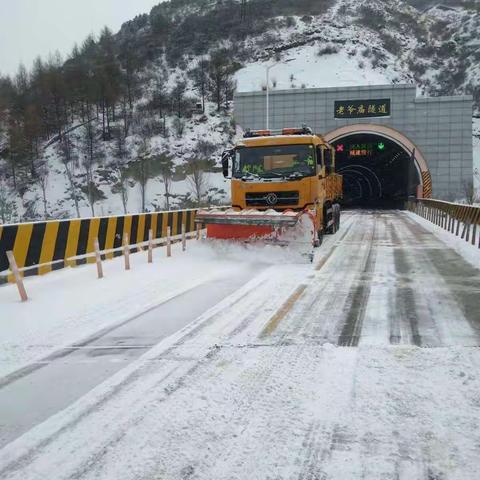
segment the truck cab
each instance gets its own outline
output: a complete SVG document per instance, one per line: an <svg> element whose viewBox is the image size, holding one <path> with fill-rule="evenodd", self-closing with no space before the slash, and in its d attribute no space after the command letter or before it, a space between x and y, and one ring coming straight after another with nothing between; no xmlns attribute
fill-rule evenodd
<svg viewBox="0 0 480 480"><path fill-rule="evenodd" d="M318 232L327 231L332 225L334 205L337 205L342 193L342 177L335 173L335 150L321 136L313 133L311 129L304 127L299 129L287 128L277 132L267 130L247 131L243 139L236 144L234 148L225 153L222 160L224 176L231 178L231 190L232 208L239 210L253 209L258 210L294 211L307 210L315 211Z"/></svg>

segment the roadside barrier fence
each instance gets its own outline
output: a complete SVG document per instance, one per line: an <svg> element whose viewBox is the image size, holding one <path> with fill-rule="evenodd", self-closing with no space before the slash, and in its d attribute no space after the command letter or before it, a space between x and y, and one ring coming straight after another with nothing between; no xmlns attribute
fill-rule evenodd
<svg viewBox="0 0 480 480"><path fill-rule="evenodd" d="M455 235L460 237L473 245L478 245L480 249L480 207L430 199L418 199L414 201L407 202L407 209L413 212Z"/></svg>
<svg viewBox="0 0 480 480"><path fill-rule="evenodd" d="M0 283L11 282L24 276L43 275L54 270L90 263L98 263L98 254L101 260L111 259L131 252L136 252L145 248L149 249L149 259L153 247L181 240L183 236L190 238L196 235L195 217L197 209L185 210L83 219L60 220L0 226Z"/></svg>

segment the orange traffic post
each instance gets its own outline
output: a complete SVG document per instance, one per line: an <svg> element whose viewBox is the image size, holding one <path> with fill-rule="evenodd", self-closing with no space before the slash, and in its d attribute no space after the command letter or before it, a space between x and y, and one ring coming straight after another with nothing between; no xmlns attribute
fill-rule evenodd
<svg viewBox="0 0 480 480"><path fill-rule="evenodd" d="M28 300L28 297L24 286L22 277L19 271L14 255L12 251L7 251L6 253L10 265L10 269L15 279L16 284L20 295L21 301L24 302Z"/></svg>
<svg viewBox="0 0 480 480"><path fill-rule="evenodd" d="M94 238L94 245L96 260L97 269L97 273L98 279L102 279L103 277L103 270L101 256L98 238Z"/></svg>

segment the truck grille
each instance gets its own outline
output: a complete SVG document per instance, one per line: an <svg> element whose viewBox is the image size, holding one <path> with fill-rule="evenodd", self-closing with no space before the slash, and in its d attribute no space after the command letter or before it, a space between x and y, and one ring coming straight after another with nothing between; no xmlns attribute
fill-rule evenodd
<svg viewBox="0 0 480 480"><path fill-rule="evenodd" d="M273 208L279 206L293 206L298 205L299 199L299 191L282 191L280 192L256 192L246 193L246 206L252 206L271 207Z"/></svg>

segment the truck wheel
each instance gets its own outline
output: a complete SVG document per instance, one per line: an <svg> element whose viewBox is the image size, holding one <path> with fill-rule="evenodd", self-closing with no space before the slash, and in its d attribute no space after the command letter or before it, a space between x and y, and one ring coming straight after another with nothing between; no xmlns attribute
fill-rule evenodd
<svg viewBox="0 0 480 480"><path fill-rule="evenodd" d="M331 205L330 207L325 208L324 218L325 220L324 227L324 231L326 235L334 234L336 230L335 229L335 205ZM329 221L333 221L333 222L329 227L328 225ZM330 212L332 213L328 213L328 210L332 211Z"/></svg>

